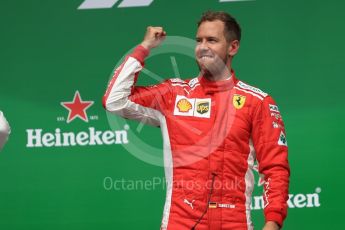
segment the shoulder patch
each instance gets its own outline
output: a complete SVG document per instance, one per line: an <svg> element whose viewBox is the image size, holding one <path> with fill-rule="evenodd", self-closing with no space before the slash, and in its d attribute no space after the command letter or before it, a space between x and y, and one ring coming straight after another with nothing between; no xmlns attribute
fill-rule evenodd
<svg viewBox="0 0 345 230"><path fill-rule="evenodd" d="M241 88L244 89L249 90L253 92L262 96L263 97L267 97L268 95L268 94L257 88L249 85L241 81L238 81L237 85Z"/></svg>

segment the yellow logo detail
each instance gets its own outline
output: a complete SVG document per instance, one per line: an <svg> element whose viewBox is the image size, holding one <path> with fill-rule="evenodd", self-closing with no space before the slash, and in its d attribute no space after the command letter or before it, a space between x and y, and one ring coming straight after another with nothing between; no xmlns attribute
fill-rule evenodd
<svg viewBox="0 0 345 230"><path fill-rule="evenodd" d="M180 112L187 112L192 108L192 104L186 99L180 99L177 103L177 107L179 111Z"/></svg>
<svg viewBox="0 0 345 230"><path fill-rule="evenodd" d="M238 94L235 94L233 97L233 104L236 109L240 109L244 106L246 99L246 97Z"/></svg>

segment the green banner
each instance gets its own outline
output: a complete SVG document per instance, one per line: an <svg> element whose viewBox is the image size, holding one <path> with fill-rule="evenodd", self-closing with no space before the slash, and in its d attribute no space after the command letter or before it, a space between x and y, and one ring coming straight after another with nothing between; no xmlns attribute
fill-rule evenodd
<svg viewBox="0 0 345 230"><path fill-rule="evenodd" d="M165 197L165 184L162 151L161 130L107 114L103 108L101 100L114 67L142 40L147 26L164 26L168 37L162 46L153 50L146 63L146 69L140 76L138 83L143 85L154 84L171 77L191 78L199 74L193 55L196 24L203 12L210 9L227 11L237 18L243 30L240 50L234 61L234 68L239 78L270 93L277 102L285 122L289 147L289 159L291 167L291 178L288 216L283 229L341 229L344 203L341 192L345 187L344 180L340 178L345 172L342 162L345 158L342 142L342 131L345 127L343 119L345 115L343 66L345 58L344 3L340 1L289 1L259 0L245 1L207 0L191 1L128 0L18 1L3 0L0 4L1 33L0 42L0 107L11 127L12 132L6 145L0 153L0 229L13 230L64 229L159 229ZM252 217L256 229L262 229L263 223L262 182L256 172L256 184L252 206Z"/></svg>

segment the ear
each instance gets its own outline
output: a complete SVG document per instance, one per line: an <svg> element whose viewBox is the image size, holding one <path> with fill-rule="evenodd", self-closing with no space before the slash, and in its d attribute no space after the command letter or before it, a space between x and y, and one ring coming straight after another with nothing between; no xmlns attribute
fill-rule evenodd
<svg viewBox="0 0 345 230"><path fill-rule="evenodd" d="M240 46L240 42L238 40L234 40L231 42L230 43L228 50L228 55L232 57L236 55Z"/></svg>

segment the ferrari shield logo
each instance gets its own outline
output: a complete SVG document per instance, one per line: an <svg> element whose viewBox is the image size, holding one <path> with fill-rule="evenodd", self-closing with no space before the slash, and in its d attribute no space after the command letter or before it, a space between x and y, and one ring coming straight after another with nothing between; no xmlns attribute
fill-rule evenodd
<svg viewBox="0 0 345 230"><path fill-rule="evenodd" d="M236 93L233 97L233 104L236 109L240 109L244 106L246 98L247 97L237 94Z"/></svg>

